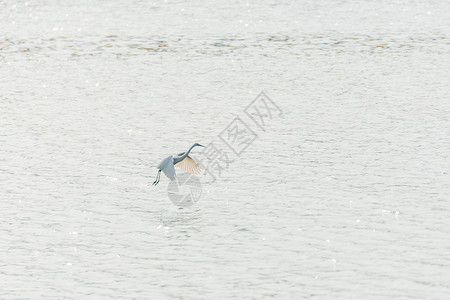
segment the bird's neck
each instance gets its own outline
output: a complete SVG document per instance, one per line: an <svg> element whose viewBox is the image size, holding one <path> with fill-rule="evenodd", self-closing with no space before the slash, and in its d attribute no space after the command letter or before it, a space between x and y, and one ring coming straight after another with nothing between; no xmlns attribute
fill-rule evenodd
<svg viewBox="0 0 450 300"><path fill-rule="evenodd" d="M180 161L184 159L184 158L188 156L191 151L196 145L194 143L190 148L180 159Z"/></svg>

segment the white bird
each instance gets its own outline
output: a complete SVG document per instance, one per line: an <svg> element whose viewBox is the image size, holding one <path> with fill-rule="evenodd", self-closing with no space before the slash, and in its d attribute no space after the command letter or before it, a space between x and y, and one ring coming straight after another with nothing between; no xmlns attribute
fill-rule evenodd
<svg viewBox="0 0 450 300"><path fill-rule="evenodd" d="M192 149L197 146L206 147L195 142L190 148L187 152L183 152L177 155L173 155L168 157L161 161L161 163L156 167L159 169L155 180L152 185L157 185L160 180L160 174L162 170L166 176L171 180L175 179L176 175L174 166L176 166L187 172L194 174L198 174L201 170L200 165L193 159L189 155Z"/></svg>

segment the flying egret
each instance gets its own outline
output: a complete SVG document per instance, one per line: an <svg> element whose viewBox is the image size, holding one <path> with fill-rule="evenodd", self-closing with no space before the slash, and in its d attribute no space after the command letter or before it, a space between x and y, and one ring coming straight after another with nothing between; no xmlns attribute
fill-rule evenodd
<svg viewBox="0 0 450 300"><path fill-rule="evenodd" d="M183 152L177 155L173 155L168 157L161 161L161 163L156 167L159 169L155 180L152 185L157 185L160 180L160 174L162 170L166 176L171 180L175 179L176 175L174 166L176 166L187 172L194 174L198 174L201 170L200 166L195 160L188 156L192 149L197 146L204 147L202 144L194 143L187 152Z"/></svg>

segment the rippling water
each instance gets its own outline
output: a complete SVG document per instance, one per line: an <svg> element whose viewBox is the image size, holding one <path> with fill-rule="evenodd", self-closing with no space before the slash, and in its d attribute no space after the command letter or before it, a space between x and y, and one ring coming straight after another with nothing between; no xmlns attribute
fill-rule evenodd
<svg viewBox="0 0 450 300"><path fill-rule="evenodd" d="M0 228L0 289L2 297L38 298L97 297L136 298L290 298L309 297L332 298L446 298L450 292L449 150L450 146L450 1L279 1L213 3L170 1L0 1L0 178L2 218ZM260 92L264 91L284 112L284 118L273 121L215 183L203 183L201 200L189 208L178 209L168 198L166 176L156 188L151 186L157 171L152 167L169 154L185 151L193 142L210 143Z"/></svg>

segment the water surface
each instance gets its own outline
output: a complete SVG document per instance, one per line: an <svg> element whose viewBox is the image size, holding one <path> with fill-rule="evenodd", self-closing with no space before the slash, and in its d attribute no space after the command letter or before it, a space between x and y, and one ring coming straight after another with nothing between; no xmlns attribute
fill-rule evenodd
<svg viewBox="0 0 450 300"><path fill-rule="evenodd" d="M2 216L0 226L0 296L8 298L189 298L366 298L445 298L450 292L450 223L449 219L450 79L450 1L386 1L278 1L213 3L170 1L93 1L63 2L51 0L35 2L0 1L0 179ZM202 183L202 197L193 207L180 209L172 204L167 195L168 179L163 176L157 188L151 186L157 171L152 166L168 155L185 151L193 142L210 143L260 92L264 91L284 112L284 119L274 119L258 137L215 183Z"/></svg>

